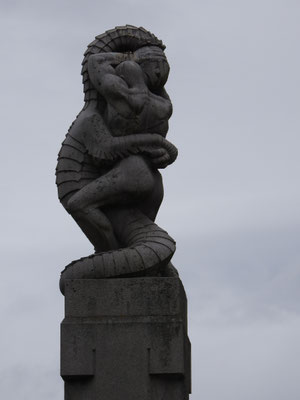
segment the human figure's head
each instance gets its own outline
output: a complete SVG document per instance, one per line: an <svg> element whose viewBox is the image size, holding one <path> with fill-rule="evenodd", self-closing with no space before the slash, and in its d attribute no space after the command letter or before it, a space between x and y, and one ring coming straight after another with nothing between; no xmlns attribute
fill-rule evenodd
<svg viewBox="0 0 300 400"><path fill-rule="evenodd" d="M158 90L162 88L165 84L168 78L169 72L169 65L163 50L157 46L146 46L140 48L134 52L134 57L135 61L139 64L146 76L147 82L150 89L154 90Z"/></svg>

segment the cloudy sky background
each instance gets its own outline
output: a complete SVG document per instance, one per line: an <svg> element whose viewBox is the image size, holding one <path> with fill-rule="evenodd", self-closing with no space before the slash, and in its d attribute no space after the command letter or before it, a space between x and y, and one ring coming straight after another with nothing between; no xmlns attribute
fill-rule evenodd
<svg viewBox="0 0 300 400"><path fill-rule="evenodd" d="M59 325L63 317L63 298L58 289L59 273L70 260L92 253L92 247L58 202L54 180L57 152L68 128L83 104L80 66L86 46L98 34L117 25L131 24L147 28L165 42L171 70L167 88L174 106L174 113L170 124L169 139L178 146L180 153L177 162L164 171L165 200L157 220L177 241L178 247L174 260L185 286L189 302L189 332L193 347L193 400L300 400L300 291L299 135L300 59L299 53L300 19L300 3L296 0L186 0L182 1L156 0L66 1L2 0L0 7L1 54L1 175L1 252L0 311L1 315L0 348L0 395L4 400L63 400L63 385L59 373Z"/></svg>

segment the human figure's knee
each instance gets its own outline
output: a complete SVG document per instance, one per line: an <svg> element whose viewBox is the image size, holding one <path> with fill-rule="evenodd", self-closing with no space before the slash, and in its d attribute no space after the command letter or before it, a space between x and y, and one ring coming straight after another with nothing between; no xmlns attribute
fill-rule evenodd
<svg viewBox="0 0 300 400"><path fill-rule="evenodd" d="M68 201L66 205L66 209L71 215L76 214L82 212L84 212L84 208L81 204L79 199L77 195L77 193L75 193Z"/></svg>
<svg viewBox="0 0 300 400"><path fill-rule="evenodd" d="M94 209L94 207L87 204L85 203L87 202L82 201L82 197L80 192L76 192L68 201L66 207L66 209L70 215L71 214L74 218L81 219L86 219L88 215L93 213Z"/></svg>
<svg viewBox="0 0 300 400"><path fill-rule="evenodd" d="M139 207L144 214L148 216L148 218L149 218L154 221L155 219L160 206L163 199L163 194L164 194L161 174L157 171L156 170L153 174L155 182L154 188L153 189L151 193L141 202L140 203Z"/></svg>
<svg viewBox="0 0 300 400"><path fill-rule="evenodd" d="M111 232L112 228L111 223L102 211L98 207L92 206L84 206L79 203L76 198L72 199L72 197L68 202L67 206L67 210L72 216L75 220L82 221L83 223L87 222L89 224L96 224L98 228L105 232Z"/></svg>

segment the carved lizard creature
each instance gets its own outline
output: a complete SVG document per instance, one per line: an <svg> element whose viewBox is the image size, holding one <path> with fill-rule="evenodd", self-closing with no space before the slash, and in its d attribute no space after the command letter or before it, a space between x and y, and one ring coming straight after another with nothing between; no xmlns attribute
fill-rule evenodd
<svg viewBox="0 0 300 400"><path fill-rule="evenodd" d="M66 267L61 276L61 290L64 291L64 280L72 278L93 278L147 275L173 275L176 271L169 262L175 250L175 243L171 237L153 222L155 218L163 197L163 189L161 176L157 168L164 168L177 158L177 149L165 139L168 129L168 121L172 112L171 102L164 88L169 72L169 67L163 51L164 47L156 37L142 28L127 26L117 28L97 37L88 47L83 64L83 77L86 95L84 107L70 128L59 154L57 169L57 181L59 198L65 208L72 216L95 247L95 254L73 262Z"/></svg>

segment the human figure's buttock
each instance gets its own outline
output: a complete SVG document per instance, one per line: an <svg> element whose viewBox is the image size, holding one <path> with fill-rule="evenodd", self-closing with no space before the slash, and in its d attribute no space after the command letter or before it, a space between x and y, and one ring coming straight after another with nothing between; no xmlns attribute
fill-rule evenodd
<svg viewBox="0 0 300 400"><path fill-rule="evenodd" d="M167 133L167 122L171 115L172 111L172 106L169 100L155 94L150 91L146 83L145 76L141 68L137 63L130 61L125 61L116 67L116 72L124 81L132 93L134 104L130 104L130 111L123 112L113 98L108 101L106 112L106 121L113 134L117 136L140 133L156 133L164 135ZM128 104L131 100L129 95Z"/></svg>

